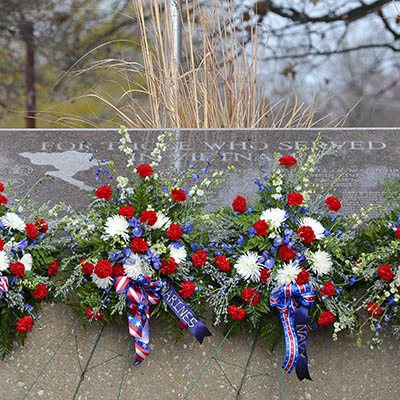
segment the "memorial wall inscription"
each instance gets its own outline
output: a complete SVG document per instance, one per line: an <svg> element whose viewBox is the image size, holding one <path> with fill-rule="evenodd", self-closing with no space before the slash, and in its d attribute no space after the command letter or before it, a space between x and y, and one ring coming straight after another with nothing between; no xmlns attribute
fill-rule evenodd
<svg viewBox="0 0 400 400"><path fill-rule="evenodd" d="M344 176L335 185L336 194L343 199L343 207L346 212L353 212L372 203L381 203L382 182L385 177L400 178L399 141L400 129L307 129L207 130L176 130L176 140L168 149L164 165L174 165L179 168L194 164L199 167L213 158L211 169L225 169L230 165L235 166L236 172L229 174L216 197L217 202L229 203L238 193L252 197L258 188L253 183L258 174L253 167L263 158L267 171L274 167L274 153L293 154L303 146L311 147L319 132L322 136L321 146L336 144L338 148L334 156L327 157L321 164L314 175L317 180L323 178L330 182L345 172ZM83 130L22 130L0 129L0 182L10 180L17 191L23 192L44 175L54 178L50 181L45 181L32 197L38 201L68 201L77 207L87 201L84 193L100 184L94 180L97 164L91 160L91 153L95 151L99 159L114 160L117 169L123 169L125 159L119 152L119 132L115 129ZM151 155L157 136L163 130L130 130L134 162L139 164L152 161Z"/></svg>

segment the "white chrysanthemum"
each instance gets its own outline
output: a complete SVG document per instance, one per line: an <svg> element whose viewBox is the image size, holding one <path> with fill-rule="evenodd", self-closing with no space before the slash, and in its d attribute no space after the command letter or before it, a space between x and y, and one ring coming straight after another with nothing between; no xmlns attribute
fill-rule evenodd
<svg viewBox="0 0 400 400"><path fill-rule="evenodd" d="M25 231L25 222L16 214L11 212L7 212L1 219L2 222L6 228L10 229L14 229L22 232Z"/></svg>
<svg viewBox="0 0 400 400"><path fill-rule="evenodd" d="M100 278L94 273L92 273L91 276L92 280L96 285L97 287L101 289L105 289L109 287L113 284L113 278L110 276L109 276L105 278Z"/></svg>
<svg viewBox="0 0 400 400"><path fill-rule="evenodd" d="M161 229L165 230L169 229L170 225L171 225L171 221L168 217L163 214L159 212L156 213L157 216L157 220L155 224L151 226L150 227L150 228L155 229Z"/></svg>
<svg viewBox="0 0 400 400"><path fill-rule="evenodd" d="M27 253L22 257L20 261L24 266L26 271L31 271L33 262L31 254Z"/></svg>
<svg viewBox="0 0 400 400"><path fill-rule="evenodd" d="M186 260L187 253L184 247L183 246L178 248L174 247L173 245L169 245L170 255L170 256L174 258L175 262L178 264Z"/></svg>
<svg viewBox="0 0 400 400"><path fill-rule="evenodd" d="M260 220L265 220L268 225L270 229L275 229L279 228L286 218L286 211L278 208L271 208L262 212L261 217L260 215Z"/></svg>
<svg viewBox="0 0 400 400"><path fill-rule="evenodd" d="M318 240L323 238L325 229L322 224L318 221L310 217L303 217L299 222L300 227L303 226L308 226L312 228L316 237Z"/></svg>
<svg viewBox="0 0 400 400"><path fill-rule="evenodd" d="M277 284L280 286L285 285L291 283L295 283L298 276L301 271L301 269L298 265L294 265L292 261L288 263L284 264L283 268L278 270L276 277Z"/></svg>
<svg viewBox="0 0 400 400"><path fill-rule="evenodd" d="M8 257L6 252L4 251L0 251L0 271L5 271L9 266L10 261Z"/></svg>
<svg viewBox="0 0 400 400"><path fill-rule="evenodd" d="M264 266L258 262L258 254L254 252L247 252L239 257L234 267L237 271L237 272L243 279L258 282L260 281L260 271Z"/></svg>
<svg viewBox="0 0 400 400"><path fill-rule="evenodd" d="M129 227L129 223L127 222L126 218L120 215L114 215L112 216L107 218L107 220L105 224L105 232L108 236L112 237L117 236L121 236L124 240L128 240L129 238L128 231Z"/></svg>
<svg viewBox="0 0 400 400"><path fill-rule="evenodd" d="M308 252L307 255L308 260L311 264L311 269L318 275L322 275L327 274L330 270L332 266L332 262L330 254L324 251L319 250L315 252Z"/></svg>
<svg viewBox="0 0 400 400"><path fill-rule="evenodd" d="M138 275L140 274L147 275L151 274L151 270L150 265L139 256L140 255L135 254L131 254L129 258L123 265L126 276L130 277L132 279L137 279Z"/></svg>

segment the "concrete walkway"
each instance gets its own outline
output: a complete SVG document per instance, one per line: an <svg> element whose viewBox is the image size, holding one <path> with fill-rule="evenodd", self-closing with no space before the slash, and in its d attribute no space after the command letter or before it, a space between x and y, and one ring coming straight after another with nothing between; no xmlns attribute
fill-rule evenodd
<svg viewBox="0 0 400 400"><path fill-rule="evenodd" d="M86 330L77 324L74 329L75 317L66 306L48 304L43 307L43 322L48 327L40 332L36 326L27 339L25 347L17 347L7 359L0 364L0 400L30 399L79 399L83 400L140 399L235 399L243 378L243 368L246 364L252 343L252 337L228 338L190 393L192 386L223 338L221 330L212 328L213 335L200 346L188 331L182 341L176 344L171 336L165 332L157 321L153 321L151 329L151 354L141 366L133 366L132 339L127 335L127 326L106 326L103 331L96 323ZM356 346L355 337L342 336L337 343L332 342L329 330L312 333L310 337L308 351L313 381L299 382L294 374L284 376L284 400L325 399L334 400L373 399L398 400L400 396L398 381L400 374L399 359L400 355L399 344L387 329L381 349L370 350L365 341L360 349ZM257 343L249 368L247 378L243 382L239 399L279 399L281 390L281 375L282 349L280 345L272 354L261 343ZM82 376L86 366L86 373Z"/></svg>

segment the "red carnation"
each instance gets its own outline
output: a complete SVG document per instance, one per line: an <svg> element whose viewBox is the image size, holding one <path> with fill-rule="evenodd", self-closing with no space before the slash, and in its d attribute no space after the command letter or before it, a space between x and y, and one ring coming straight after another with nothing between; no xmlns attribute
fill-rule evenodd
<svg viewBox="0 0 400 400"><path fill-rule="evenodd" d="M320 327L331 325L334 322L335 318L331 311L326 311L328 312L323 312L321 313L317 323Z"/></svg>
<svg viewBox="0 0 400 400"><path fill-rule="evenodd" d="M36 218L35 225L38 230L42 233L46 233L48 229L48 226L45 220Z"/></svg>
<svg viewBox="0 0 400 400"><path fill-rule="evenodd" d="M35 225L28 223L27 223L25 227L25 231L28 233L28 237L33 240L37 238L39 233Z"/></svg>
<svg viewBox="0 0 400 400"><path fill-rule="evenodd" d="M287 201L290 206L293 207L297 205L301 205L304 199L303 195L299 193L295 192L288 194L288 196Z"/></svg>
<svg viewBox="0 0 400 400"><path fill-rule="evenodd" d="M112 277L115 278L120 276L124 276L125 275L125 271L123 265L119 264L115 264L112 268Z"/></svg>
<svg viewBox="0 0 400 400"><path fill-rule="evenodd" d="M140 177L144 178L151 175L153 172L153 170L151 166L147 164L141 164L136 168L136 172Z"/></svg>
<svg viewBox="0 0 400 400"><path fill-rule="evenodd" d="M296 164L297 162L297 161L293 156L287 155L286 156L282 156L279 160L280 165L284 165L289 168Z"/></svg>
<svg viewBox="0 0 400 400"><path fill-rule="evenodd" d="M260 271L260 280L262 283L266 283L271 274L270 270L267 268L265 268Z"/></svg>
<svg viewBox="0 0 400 400"><path fill-rule="evenodd" d="M303 243L307 244L312 243L316 236L312 228L308 226L303 226L298 230L297 234L301 241Z"/></svg>
<svg viewBox="0 0 400 400"><path fill-rule="evenodd" d="M151 211L143 211L141 215L140 219L143 224L147 222L147 223L149 226L153 226L157 221L157 214L153 211L149 210Z"/></svg>
<svg viewBox="0 0 400 400"><path fill-rule="evenodd" d="M84 259L82 259L80 263L81 265L81 269L83 273L87 275L91 275L93 273L94 269L94 265L90 263Z"/></svg>
<svg viewBox="0 0 400 400"><path fill-rule="evenodd" d="M241 308L236 307L235 305L231 305L228 309L228 314L232 319L233 320L241 320L243 319L245 315L245 311Z"/></svg>
<svg viewBox="0 0 400 400"><path fill-rule="evenodd" d="M33 321L32 317L28 316L25 316L21 318L15 323L17 332L22 333L28 332L32 327Z"/></svg>
<svg viewBox="0 0 400 400"><path fill-rule="evenodd" d="M198 250L196 254L195 252L193 255L193 259L192 261L194 266L196 267L200 267L204 265L206 263L207 259L207 253L203 250Z"/></svg>
<svg viewBox="0 0 400 400"><path fill-rule="evenodd" d="M329 210L333 211L337 212L336 211L340 210L341 206L339 199L333 196L330 196L324 201L327 205Z"/></svg>
<svg viewBox="0 0 400 400"><path fill-rule="evenodd" d="M166 234L170 239L172 241L178 241L181 237L183 233L182 230L181 226L176 224L171 224Z"/></svg>
<svg viewBox="0 0 400 400"><path fill-rule="evenodd" d="M335 286L330 280L326 282L323 287L320 291L320 294L324 296L332 296L335 292Z"/></svg>
<svg viewBox="0 0 400 400"><path fill-rule="evenodd" d="M95 196L101 199L109 200L112 194L112 188L108 186L104 185L102 187L98 188L95 192Z"/></svg>
<svg viewBox="0 0 400 400"><path fill-rule="evenodd" d="M57 261L53 261L55 262L50 263L50 267L48 269L48 274L51 276L57 273L58 269L58 263Z"/></svg>
<svg viewBox="0 0 400 400"><path fill-rule="evenodd" d="M175 189L171 191L171 196L175 201L179 202L182 202L186 201L186 193L181 189Z"/></svg>
<svg viewBox="0 0 400 400"><path fill-rule="evenodd" d="M376 302L370 303L372 302L368 302L366 307L369 314L370 314L374 317L376 317L382 315L383 311L382 307L378 306Z"/></svg>
<svg viewBox="0 0 400 400"><path fill-rule="evenodd" d="M131 248L133 252L138 253L142 253L147 251L148 249L148 245L146 242L146 241L139 237L135 237L132 241L130 245Z"/></svg>
<svg viewBox="0 0 400 400"><path fill-rule="evenodd" d="M389 281L393 279L395 275L393 273L389 264L382 264L378 269L378 273L381 279L387 281Z"/></svg>
<svg viewBox="0 0 400 400"><path fill-rule="evenodd" d="M241 295L242 299L244 300L246 304L256 305L260 303L259 302L260 294L256 292L257 291L253 288L245 288L247 289L243 289Z"/></svg>
<svg viewBox="0 0 400 400"><path fill-rule="evenodd" d="M240 196L237 196L235 200L233 201L232 206L234 211L240 214L244 213L246 211L247 205L246 199Z"/></svg>
<svg viewBox="0 0 400 400"><path fill-rule="evenodd" d="M177 267L177 263L175 261L173 257L168 257L168 261L164 259L162 260L161 261L162 269L161 267L161 272L166 275L167 274L171 274L176 271Z"/></svg>
<svg viewBox="0 0 400 400"><path fill-rule="evenodd" d="M0 205L4 205L7 204L8 200L4 195L0 194Z"/></svg>
<svg viewBox="0 0 400 400"><path fill-rule="evenodd" d="M121 207L119 210L119 214L122 216L126 217L128 219L132 218L134 214L134 208L132 206L128 205L127 206Z"/></svg>
<svg viewBox="0 0 400 400"><path fill-rule="evenodd" d="M178 322L178 326L184 329L187 329L188 327L186 324L179 320Z"/></svg>
<svg viewBox="0 0 400 400"><path fill-rule="evenodd" d="M4 191L4 187L3 183L0 182L0 192L3 192Z"/></svg>
<svg viewBox="0 0 400 400"><path fill-rule="evenodd" d="M223 271L227 271L231 269L231 265L229 260L227 259L225 255L217 255L215 258L215 262L219 269Z"/></svg>
<svg viewBox="0 0 400 400"><path fill-rule="evenodd" d="M1 252L4 248L4 242L0 237L0 250Z"/></svg>
<svg viewBox="0 0 400 400"><path fill-rule="evenodd" d="M190 297L195 291L196 286L189 280L184 283L182 281L181 286L182 289L178 291L178 293L181 297L185 299Z"/></svg>
<svg viewBox="0 0 400 400"><path fill-rule="evenodd" d="M98 278L103 279L108 277L112 274L113 270L108 260L101 260L99 261L98 261L94 269L94 273L96 274Z"/></svg>
<svg viewBox="0 0 400 400"><path fill-rule="evenodd" d="M24 276L25 271L25 267L23 263L19 262L17 262L13 264L10 264L10 272L14 275L18 277L20 277Z"/></svg>
<svg viewBox="0 0 400 400"><path fill-rule="evenodd" d="M263 236L264 236L268 234L268 226L265 220L259 220L253 224L253 228L255 229L256 233L256 235Z"/></svg>
<svg viewBox="0 0 400 400"><path fill-rule="evenodd" d="M40 300L47 296L48 292L47 286L43 283L40 283L37 287L33 292L33 297L34 295L35 300Z"/></svg>
<svg viewBox="0 0 400 400"><path fill-rule="evenodd" d="M295 250L292 246L292 248L290 248L286 245L282 245L279 250L278 252L279 256L282 260L287 262L295 258Z"/></svg>
<svg viewBox="0 0 400 400"><path fill-rule="evenodd" d="M398 226L396 231L395 234L398 240L400 240L400 226Z"/></svg>
<svg viewBox="0 0 400 400"><path fill-rule="evenodd" d="M99 320L103 317L103 313L101 312L94 312L92 308L90 307L89 306L85 312L87 316L90 320Z"/></svg>
<svg viewBox="0 0 400 400"><path fill-rule="evenodd" d="M307 283L308 283L309 279L309 274L303 267L301 271L298 275L296 281L297 284L300 285Z"/></svg>

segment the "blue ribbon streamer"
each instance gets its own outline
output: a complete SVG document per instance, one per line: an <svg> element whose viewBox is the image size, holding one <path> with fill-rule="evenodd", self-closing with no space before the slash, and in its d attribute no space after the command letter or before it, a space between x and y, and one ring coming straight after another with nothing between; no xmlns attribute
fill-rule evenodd
<svg viewBox="0 0 400 400"><path fill-rule="evenodd" d="M188 305L178 294L169 282L165 278L163 281L163 288L161 294L162 298L180 320L187 325L189 330L196 338L200 344L203 342L204 337L213 335L211 333L205 325L196 315L191 309Z"/></svg>
<svg viewBox="0 0 400 400"><path fill-rule="evenodd" d="M290 373L296 365L296 372L299 379L311 379L308 370L308 363L306 350L308 330L308 308L314 304L315 300L315 292L311 290L311 286L307 283L303 285L291 284L282 286L270 296L270 305L278 308L283 326L284 330L286 351L285 352L285 357L282 368Z"/></svg>

